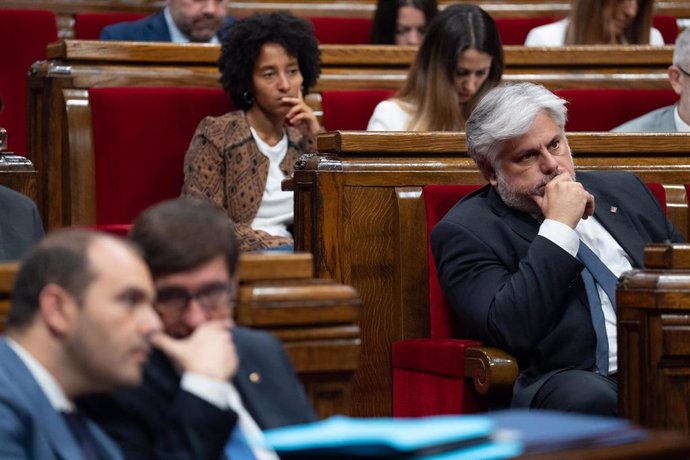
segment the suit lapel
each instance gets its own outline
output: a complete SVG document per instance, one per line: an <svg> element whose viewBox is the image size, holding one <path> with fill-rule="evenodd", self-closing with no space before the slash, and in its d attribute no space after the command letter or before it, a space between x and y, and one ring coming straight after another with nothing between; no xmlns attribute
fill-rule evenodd
<svg viewBox="0 0 690 460"><path fill-rule="evenodd" d="M577 178L583 185L587 191L594 195L595 199L595 217L613 237L633 261L633 266L642 267L643 263L642 257L644 249L644 238L638 233L629 216L627 211L620 203L598 187L596 182L591 181L591 177L586 173L582 173L578 172Z"/></svg>
<svg viewBox="0 0 690 460"><path fill-rule="evenodd" d="M514 210L506 205L495 191L493 187L489 185L490 189L488 193L488 201L493 212L509 225L512 230L526 240L532 242L537 235L539 228L539 224L537 220L524 212Z"/></svg>
<svg viewBox="0 0 690 460"><path fill-rule="evenodd" d="M18 399L32 415L33 421L39 428L47 440L55 454L57 458L71 459L80 458L82 454L63 418L52 406L24 363L9 346L3 338L0 342L0 361L3 369L7 371L3 378L7 379L4 385L11 385L14 389Z"/></svg>
<svg viewBox="0 0 690 460"><path fill-rule="evenodd" d="M247 363L247 360L243 360L240 355L240 364L237 372L233 380L234 385L240 395L245 408L260 428L268 426L267 421L263 415L270 413L270 408L265 408L264 404L268 402L272 398L267 398L265 394L262 394L262 385L261 380L252 379L252 375L261 376L259 369L254 367L251 363ZM238 353L242 352L238 347Z"/></svg>

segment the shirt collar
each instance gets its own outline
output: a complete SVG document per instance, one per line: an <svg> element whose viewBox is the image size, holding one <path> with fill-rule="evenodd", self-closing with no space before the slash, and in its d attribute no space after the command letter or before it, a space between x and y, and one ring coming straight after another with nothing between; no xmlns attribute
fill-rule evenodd
<svg viewBox="0 0 690 460"><path fill-rule="evenodd" d="M36 382L48 399L52 407L59 412L71 412L75 410L73 402L69 400L55 378L24 348L12 339L7 338L7 343L15 352L28 369L30 373Z"/></svg>
<svg viewBox="0 0 690 460"><path fill-rule="evenodd" d="M166 6L163 11L164 17L168 28L170 32L171 41L174 43L189 43L190 39L181 31L174 21L168 7ZM207 43L215 44L220 43L216 34Z"/></svg>
<svg viewBox="0 0 690 460"><path fill-rule="evenodd" d="M679 107L677 103L674 110L674 118L676 130L678 132L690 132L690 125L684 122L679 113Z"/></svg>

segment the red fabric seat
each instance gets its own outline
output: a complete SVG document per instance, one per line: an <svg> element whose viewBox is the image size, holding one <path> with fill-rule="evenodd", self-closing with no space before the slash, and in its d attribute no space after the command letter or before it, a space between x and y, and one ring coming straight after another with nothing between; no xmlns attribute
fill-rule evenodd
<svg viewBox="0 0 690 460"><path fill-rule="evenodd" d="M548 17L508 17L504 18L495 18L496 25L503 45L523 45L530 30L537 27L559 20L558 18Z"/></svg>
<svg viewBox="0 0 690 460"><path fill-rule="evenodd" d="M76 14L74 18L74 34L76 39L85 39L98 40L101 32L103 28L109 25L122 22L138 20L148 15L144 13L120 12L87 12Z"/></svg>
<svg viewBox="0 0 690 460"><path fill-rule="evenodd" d="M392 346L393 388L393 415L397 417L410 417L449 414L471 413L486 409L487 401L475 392L469 379L465 377L464 366L465 351L468 347L477 346L479 342L454 338L466 336L458 319L449 308L438 280L437 273L430 246L430 234L433 227L459 200L478 189L480 185L426 185L424 189L427 229L429 277L430 338L409 339L395 342ZM647 183L648 187L666 211L666 191L661 183ZM686 188L690 194L690 184Z"/></svg>
<svg viewBox="0 0 690 460"><path fill-rule="evenodd" d="M48 44L58 39L56 15L52 11L0 9L0 41L3 45L2 56L0 60L0 99L2 103L2 109L0 113L0 125L8 131L9 137L8 148L17 154L27 156L28 152L28 98L27 75L32 64L36 61L46 59L46 48Z"/></svg>
<svg viewBox="0 0 690 460"><path fill-rule="evenodd" d="M323 91L321 94L322 120L324 127L327 131L340 130L366 130L368 122L377 104L382 101L391 97L395 94L395 90L345 90L341 91Z"/></svg>
<svg viewBox="0 0 690 460"><path fill-rule="evenodd" d="M218 116L233 110L230 101L220 88L136 87L114 87L110 88L91 88L88 93L91 105L96 176L96 202L97 224L115 226L130 223L145 208L160 201L179 196L183 179L183 159L197 125L206 116Z"/></svg>
<svg viewBox="0 0 690 460"><path fill-rule="evenodd" d="M366 44L370 43L370 34L372 23L371 18L345 17L311 17L309 18L314 26L314 32L316 37L320 44Z"/></svg>
<svg viewBox="0 0 690 460"><path fill-rule="evenodd" d="M658 108L675 103L678 97L673 90L639 89L561 89L553 92L568 101L568 119L566 125L566 131L608 131L625 122Z"/></svg>
<svg viewBox="0 0 690 460"><path fill-rule="evenodd" d="M456 339L463 336L462 328L457 317L450 311L437 278L436 268L430 248L430 237L432 228L461 198L478 189L480 185L428 185L423 188L426 211L429 281L429 292L430 338L412 339L395 342L392 346L393 388L393 415L397 417L407 417L446 414L472 413L484 408L484 402L475 394L470 381L464 377L464 352L467 347L479 345L477 341Z"/></svg>
<svg viewBox="0 0 690 460"><path fill-rule="evenodd" d="M679 33L679 29L676 17L672 16L658 15L653 16L653 26L660 31L664 40L665 44L670 45L674 44L677 37Z"/></svg>

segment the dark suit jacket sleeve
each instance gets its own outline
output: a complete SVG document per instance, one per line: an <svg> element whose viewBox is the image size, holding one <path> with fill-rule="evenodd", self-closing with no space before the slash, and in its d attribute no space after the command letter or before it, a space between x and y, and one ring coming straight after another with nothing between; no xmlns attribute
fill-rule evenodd
<svg viewBox="0 0 690 460"><path fill-rule="evenodd" d="M572 295L569 288L583 267L580 262L548 239L538 236L529 245L526 256L515 267L510 259L515 257L514 250L497 249L494 241L503 237L489 231L482 233L472 231L460 222L445 219L434 229L432 239L433 251L436 259L440 281L448 301L476 337L501 348L517 357L524 356L531 352L564 314L567 296Z"/></svg>
<svg viewBox="0 0 690 460"><path fill-rule="evenodd" d="M178 381L173 381L174 388L146 385L130 391L120 392L113 396L103 396L84 398L78 402L79 406L105 430L121 447L127 460L214 460L220 458L224 447L237 420L236 412L229 410L222 410L195 396L178 388Z"/></svg>

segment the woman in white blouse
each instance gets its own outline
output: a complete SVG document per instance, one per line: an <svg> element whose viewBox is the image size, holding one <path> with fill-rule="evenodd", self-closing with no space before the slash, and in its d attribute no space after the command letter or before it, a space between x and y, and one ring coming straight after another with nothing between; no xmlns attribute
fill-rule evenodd
<svg viewBox="0 0 690 460"><path fill-rule="evenodd" d="M541 46L550 47L567 45L626 44L641 44L664 45L664 41L660 32L651 26L653 11L653 0L573 0L570 15L562 20L532 29L525 40L525 46Z"/></svg>

